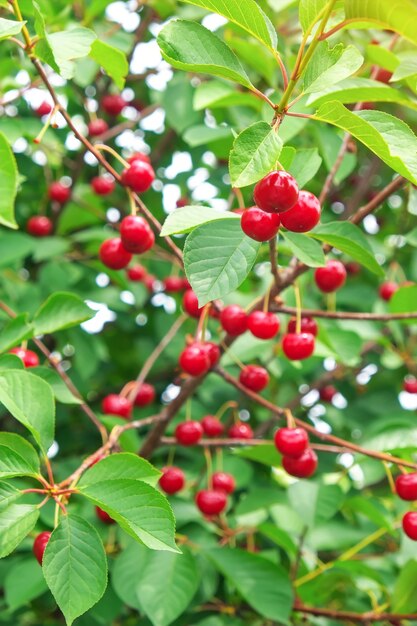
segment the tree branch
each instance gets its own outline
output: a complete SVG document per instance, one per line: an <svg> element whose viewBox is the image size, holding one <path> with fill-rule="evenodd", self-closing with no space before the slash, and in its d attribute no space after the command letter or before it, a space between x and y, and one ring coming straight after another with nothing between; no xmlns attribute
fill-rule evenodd
<svg viewBox="0 0 417 626"><path fill-rule="evenodd" d="M417 319L417 312L408 313L388 314L363 313L361 312L336 312L311 309L302 309L302 316L333 319L348 320L358 320L375 322L376 321L387 322L395 320L402 320ZM272 303L270 308L275 312L291 315L296 315L297 308L278 304Z"/></svg>

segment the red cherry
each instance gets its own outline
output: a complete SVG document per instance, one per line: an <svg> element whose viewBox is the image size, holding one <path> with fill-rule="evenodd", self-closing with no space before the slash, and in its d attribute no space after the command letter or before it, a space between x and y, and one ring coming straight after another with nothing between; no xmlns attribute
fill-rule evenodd
<svg viewBox="0 0 417 626"><path fill-rule="evenodd" d="M130 166L130 167L124 170L121 175L122 182L125 186L129 187L134 191L138 193L146 192L150 187L155 178L154 170L150 164L141 160L135 160Z"/></svg>
<svg viewBox="0 0 417 626"><path fill-rule="evenodd" d="M156 277L152 275L147 275L143 280L144 284L149 292L153 293L155 289Z"/></svg>
<svg viewBox="0 0 417 626"><path fill-rule="evenodd" d="M200 490L196 495L196 504L198 508L204 515L209 516L218 515L223 512L226 507L227 503L227 496L224 491L208 490Z"/></svg>
<svg viewBox="0 0 417 626"><path fill-rule="evenodd" d="M316 269L314 276L316 284L321 291L325 293L333 292L342 287L345 282L347 273L342 262L335 260L331 260L327 262L325 267L320 267Z"/></svg>
<svg viewBox="0 0 417 626"><path fill-rule="evenodd" d="M44 531L36 536L33 545L33 552L36 558L40 565L42 565L43 558L45 550L50 538L52 533L48 531Z"/></svg>
<svg viewBox="0 0 417 626"><path fill-rule="evenodd" d="M248 365L241 370L239 378L240 383L247 388L255 392L261 391L268 385L269 379L269 375L266 369L262 367L254 365Z"/></svg>
<svg viewBox="0 0 417 626"><path fill-rule="evenodd" d="M361 272L361 267L359 263L355 262L346 262L345 264L345 268L347 272L348 276L349 275L355 276Z"/></svg>
<svg viewBox="0 0 417 626"><path fill-rule="evenodd" d="M201 423L204 433L207 437L211 437L215 438L221 436L224 431L224 426L216 416L212 415L206 415L201 421Z"/></svg>
<svg viewBox="0 0 417 626"><path fill-rule="evenodd" d="M9 349L9 353L16 355L17 357L21 359L23 363L26 368L35 367L39 366L39 358L37 354L31 350L24 349L20 347Z"/></svg>
<svg viewBox="0 0 417 626"><path fill-rule="evenodd" d="M110 394L103 398L102 403L102 410L104 414L109 415L116 415L124 418L125 419L129 419L131 415L132 406L128 399L121 396L117 394Z"/></svg>
<svg viewBox="0 0 417 626"><path fill-rule="evenodd" d="M396 491L397 495L403 500L410 501L417 500L417 471L412 473L404 474L399 475L396 479L395 483Z"/></svg>
<svg viewBox="0 0 417 626"><path fill-rule="evenodd" d="M50 114L53 108L53 107L49 102L45 101L44 101L35 109L35 113L40 117Z"/></svg>
<svg viewBox="0 0 417 626"><path fill-rule="evenodd" d="M417 394L417 379L413 376L408 376L404 379L403 386L403 390L409 393L413 394Z"/></svg>
<svg viewBox="0 0 417 626"><path fill-rule="evenodd" d="M202 346L205 350L210 362L210 367L214 367L218 362L220 360L221 354L220 349L218 345L212 342L205 342Z"/></svg>
<svg viewBox="0 0 417 626"><path fill-rule="evenodd" d="M121 95L115 94L108 94L102 97L101 106L104 111L109 115L114 116L118 116L122 112L125 107L127 103Z"/></svg>
<svg viewBox="0 0 417 626"><path fill-rule="evenodd" d="M320 398L323 402L332 402L333 398L337 394L337 390L334 386L330 385L326 385L319 390Z"/></svg>
<svg viewBox="0 0 417 626"><path fill-rule="evenodd" d="M141 282L147 276L147 272L145 268L143 266L139 265L134 265L136 266L133 266L127 270L127 275L129 279L133 282Z"/></svg>
<svg viewBox="0 0 417 626"><path fill-rule="evenodd" d="M180 355L179 363L184 372L192 376L198 376L207 372L210 368L210 359L206 349L203 344L196 342L184 349Z"/></svg>
<svg viewBox="0 0 417 626"><path fill-rule="evenodd" d="M99 256L102 263L110 269L119 270L125 268L130 263L132 256L123 246L120 238L113 238L103 242L100 247L99 252Z"/></svg>
<svg viewBox="0 0 417 626"><path fill-rule="evenodd" d="M159 484L162 490L167 494L172 495L182 490L185 484L185 477L183 471L177 467L172 466L170 467L166 467L162 469L162 475L159 480Z"/></svg>
<svg viewBox="0 0 417 626"><path fill-rule="evenodd" d="M88 134L92 137L99 136L106 132L107 131L109 127L107 123L104 119L96 118L98 119L92 120L88 123Z"/></svg>
<svg viewBox="0 0 417 626"><path fill-rule="evenodd" d="M280 322L278 318L273 312L253 311L248 317L247 322L248 330L256 337L265 340L273 338L278 333L280 326Z"/></svg>
<svg viewBox="0 0 417 626"><path fill-rule="evenodd" d="M402 522L402 526L405 533L409 538L415 541L417 540L417 512L411 511L406 513L403 517Z"/></svg>
<svg viewBox="0 0 417 626"><path fill-rule="evenodd" d="M316 337L318 333L318 327L316 322L313 318L309 317L301 317L301 333L309 333ZM296 333L296 317L290 319L288 323L287 330L288 333Z"/></svg>
<svg viewBox="0 0 417 626"><path fill-rule="evenodd" d="M381 284L379 288L379 294L382 299L386 301L389 301L397 290L399 289L399 285L397 283L388 281Z"/></svg>
<svg viewBox="0 0 417 626"><path fill-rule="evenodd" d="M379 67L374 75L374 80L387 84L389 83L393 73L388 70L385 69L380 67L380 69ZM377 68L372 68L375 69Z"/></svg>
<svg viewBox="0 0 417 626"><path fill-rule="evenodd" d="M321 206L319 200L315 195L307 191L303 190L299 192L298 200L295 205L281 216L281 224L288 230L294 232L303 233L311 230L320 222Z"/></svg>
<svg viewBox="0 0 417 626"><path fill-rule="evenodd" d="M243 334L247 329L247 314L239 305L228 305L220 312L220 322L223 330L233 336L237 336Z"/></svg>
<svg viewBox="0 0 417 626"><path fill-rule="evenodd" d="M241 228L246 235L258 242L264 242L274 238L277 234L281 223L279 215L275 213L267 213L257 207L251 207L243 212L241 218Z"/></svg>
<svg viewBox="0 0 417 626"><path fill-rule="evenodd" d="M130 164L134 163L135 161L139 161L151 164L151 160L149 156L143 153L138 152L140 153L135 153L128 158L127 161Z"/></svg>
<svg viewBox="0 0 417 626"><path fill-rule="evenodd" d="M99 519L105 524L110 525L115 523L115 519L111 518L109 514L100 508L100 507L96 506L95 509L96 514Z"/></svg>
<svg viewBox="0 0 417 626"><path fill-rule="evenodd" d="M154 402L156 395L154 386L145 382L139 387L139 388L134 402L135 406L141 407L146 406Z"/></svg>
<svg viewBox="0 0 417 626"><path fill-rule="evenodd" d="M113 192L115 187L114 181L110 179L103 176L94 177L91 181L91 186L94 192L98 195L107 195Z"/></svg>
<svg viewBox="0 0 417 626"><path fill-rule="evenodd" d="M271 213L280 213L291 209L297 201L299 192L297 183L293 177L288 173L284 171L273 171L267 175L260 181L256 185L254 191L254 197L256 205L262 210Z"/></svg>
<svg viewBox="0 0 417 626"><path fill-rule="evenodd" d="M56 201L58 203L62 205L66 203L70 199L71 195L71 187L66 186L59 182L54 182L49 185L48 192L49 197L52 201Z"/></svg>
<svg viewBox="0 0 417 626"><path fill-rule="evenodd" d="M165 278L163 282L165 291L169 293L175 293L183 290L184 288L183 278L182 277L174 276L170 276L166 278Z"/></svg>
<svg viewBox="0 0 417 626"><path fill-rule="evenodd" d="M177 208L181 208L187 206L189 203L189 199L186 197L180 197L176 202L176 206Z"/></svg>
<svg viewBox="0 0 417 626"><path fill-rule="evenodd" d="M184 446L189 446L194 445L199 442L203 434L203 430L202 426L199 422L190 420L178 424L175 430L175 437L178 443Z"/></svg>
<svg viewBox="0 0 417 626"><path fill-rule="evenodd" d="M191 288L191 286L187 278L185 277L182 278L183 284L183 289L187 290Z"/></svg>
<svg viewBox="0 0 417 626"><path fill-rule="evenodd" d="M147 221L143 217L131 215L123 219L120 226L120 233L122 244L125 250L131 253L140 254L149 250L153 245L155 241L155 236Z"/></svg>
<svg viewBox="0 0 417 626"><path fill-rule="evenodd" d="M204 308L198 306L198 299L196 295L191 288L184 292L182 301L182 305L185 312L192 317L199 318Z"/></svg>
<svg viewBox="0 0 417 626"><path fill-rule="evenodd" d="M27 232L33 236L38 237L43 237L47 236L52 232L53 228L52 221L48 217L39 215L40 216L34 216L29 219L26 225Z"/></svg>
<svg viewBox="0 0 417 626"><path fill-rule="evenodd" d="M286 357L291 360L302 360L308 358L313 354L315 345L315 337L310 333L289 333L284 336L282 342L282 348Z"/></svg>
<svg viewBox="0 0 417 626"><path fill-rule="evenodd" d="M212 476L212 486L214 490L222 491L228 494L233 493L236 487L235 479L231 474L224 472L215 472Z"/></svg>
<svg viewBox="0 0 417 626"><path fill-rule="evenodd" d="M309 443L309 439L307 431L303 428L294 428L284 427L277 430L274 437L275 446L280 453L288 457L299 458L305 451L308 447Z"/></svg>
<svg viewBox="0 0 417 626"><path fill-rule="evenodd" d="M229 428L228 432L228 436L232 439L247 439L245 440L253 439L254 435L252 428L246 423L239 422L234 424Z"/></svg>
<svg viewBox="0 0 417 626"><path fill-rule="evenodd" d="M311 448L307 448L302 455L296 458L289 456L283 456L282 461L283 467L288 474L298 478L307 478L313 475L317 468L318 461L315 452Z"/></svg>

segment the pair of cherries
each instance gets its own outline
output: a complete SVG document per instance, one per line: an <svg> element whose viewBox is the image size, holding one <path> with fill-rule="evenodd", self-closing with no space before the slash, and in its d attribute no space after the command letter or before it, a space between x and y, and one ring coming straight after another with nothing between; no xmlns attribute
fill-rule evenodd
<svg viewBox="0 0 417 626"><path fill-rule="evenodd" d="M45 237L50 235L53 230L53 222L46 216L40 215L30 217L26 224L26 231L31 235L35 237ZM55 181L50 184L48 188L48 196L50 200L62 206L68 202L71 196L71 189L69 186L65 185L59 181Z"/></svg>
<svg viewBox="0 0 417 626"><path fill-rule="evenodd" d="M175 438L178 444L185 446L190 446L198 444L204 435L211 438L218 437L224 433L224 426L216 416L208 415L203 418L201 422L194 420L189 420L179 423L175 430ZM249 425L242 422L236 422L228 429L228 436L232 439L240 440L244 439L248 440L253 438L254 434L252 429Z"/></svg>
<svg viewBox="0 0 417 626"><path fill-rule="evenodd" d="M185 485L185 476L183 471L179 468L175 466L162 468L162 475L159 480L159 485L164 492L169 495L173 495L181 491ZM224 472L216 472L212 474L211 485L214 490L223 491L228 494L232 494L235 489L235 482L234 478L231 474Z"/></svg>
<svg viewBox="0 0 417 626"><path fill-rule="evenodd" d="M278 429L274 436L274 442L277 449L282 455L282 464L286 472L291 475L298 478L307 478L313 475L316 471L318 462L317 457L313 449L309 445L309 439L307 431L303 428L295 428L286 427Z"/></svg>
<svg viewBox="0 0 417 626"><path fill-rule="evenodd" d="M221 356L219 347L215 343L209 342L198 342L196 341L185 348L181 353L179 359L179 364L182 370L191 376L199 376L206 373L217 364Z"/></svg>
<svg viewBox="0 0 417 626"><path fill-rule="evenodd" d="M16 347L9 350L9 353L14 355L21 359L25 368L35 367L39 366L39 357L34 351L20 347Z"/></svg>
<svg viewBox="0 0 417 626"><path fill-rule="evenodd" d="M110 239L103 242L100 247L99 254L102 263L107 267L114 270L119 270L125 268L130 263L133 254L142 254L151 249L155 241L155 236L147 221L141 216L131 215L124 218L120 225L120 237Z"/></svg>
<svg viewBox="0 0 417 626"><path fill-rule="evenodd" d="M113 415L121 417L125 419L130 419L132 410L132 404L127 398L117 394L109 394L103 398L101 407L104 414L109 415ZM154 402L156 395L154 386L145 382L139 387L134 403L134 406L143 407L148 405Z"/></svg>
<svg viewBox="0 0 417 626"><path fill-rule="evenodd" d="M248 315L240 306L232 304L225 307L220 314L220 323L224 331L228 333L232 336L238 336L249 330L255 337L266 340L271 339L278 333L280 326L280 322L278 318L273 312L254 311Z"/></svg>
<svg viewBox="0 0 417 626"><path fill-rule="evenodd" d="M404 501L413 501L417 500L417 472L413 472L406 474L401 474L396 478L395 485L397 495ZM410 539L417 541L417 511L409 511L403 516L402 523L403 530Z"/></svg>

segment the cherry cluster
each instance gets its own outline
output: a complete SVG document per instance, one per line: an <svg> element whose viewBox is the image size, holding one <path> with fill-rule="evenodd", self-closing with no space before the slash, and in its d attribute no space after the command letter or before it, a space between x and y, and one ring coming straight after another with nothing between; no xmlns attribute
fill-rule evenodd
<svg viewBox="0 0 417 626"><path fill-rule="evenodd" d="M398 476L395 482L395 489L398 496L405 501L417 501L417 472L413 472L411 473L405 473ZM417 511L409 511L403 516L402 523L402 527L406 535L412 540L417 541ZM416 382L416 392L417 390L417 380Z"/></svg>

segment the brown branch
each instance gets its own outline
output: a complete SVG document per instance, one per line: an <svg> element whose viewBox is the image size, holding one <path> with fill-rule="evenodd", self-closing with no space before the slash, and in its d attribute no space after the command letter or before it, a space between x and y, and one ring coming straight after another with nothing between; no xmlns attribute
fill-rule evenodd
<svg viewBox="0 0 417 626"><path fill-rule="evenodd" d="M277 257L277 239L278 238L274 237L269 240L269 252L271 268L271 272L274 278L277 289L280 284L280 276L278 268Z"/></svg>
<svg viewBox="0 0 417 626"><path fill-rule="evenodd" d="M395 320L405 320L417 318L417 312L410 313L388 314L380 314L356 312L337 312L309 309L302 309L302 316L333 319L348 320L358 320L375 322L376 321L387 322ZM275 312L291 315L296 315L296 308L288 306L272 303L270 308Z"/></svg>
<svg viewBox="0 0 417 626"><path fill-rule="evenodd" d="M346 620L360 623L375 622L385 622L389 623L394 622L400 622L403 620L417 620L417 613L404 614L386 613L374 611L363 613L359 613L348 611L341 611L333 609L311 607L304 604L299 600L296 600L294 604L294 610L307 614L332 618L338 620Z"/></svg>
<svg viewBox="0 0 417 626"><path fill-rule="evenodd" d="M219 438L208 439L204 438L194 445L197 447L249 447L261 445L273 445L273 440L269 439L241 439ZM322 444L312 443L310 447L319 451L337 454L339 454L350 451L345 447L328 445L326 444ZM162 437L159 444L169 446L177 444L175 437Z"/></svg>

